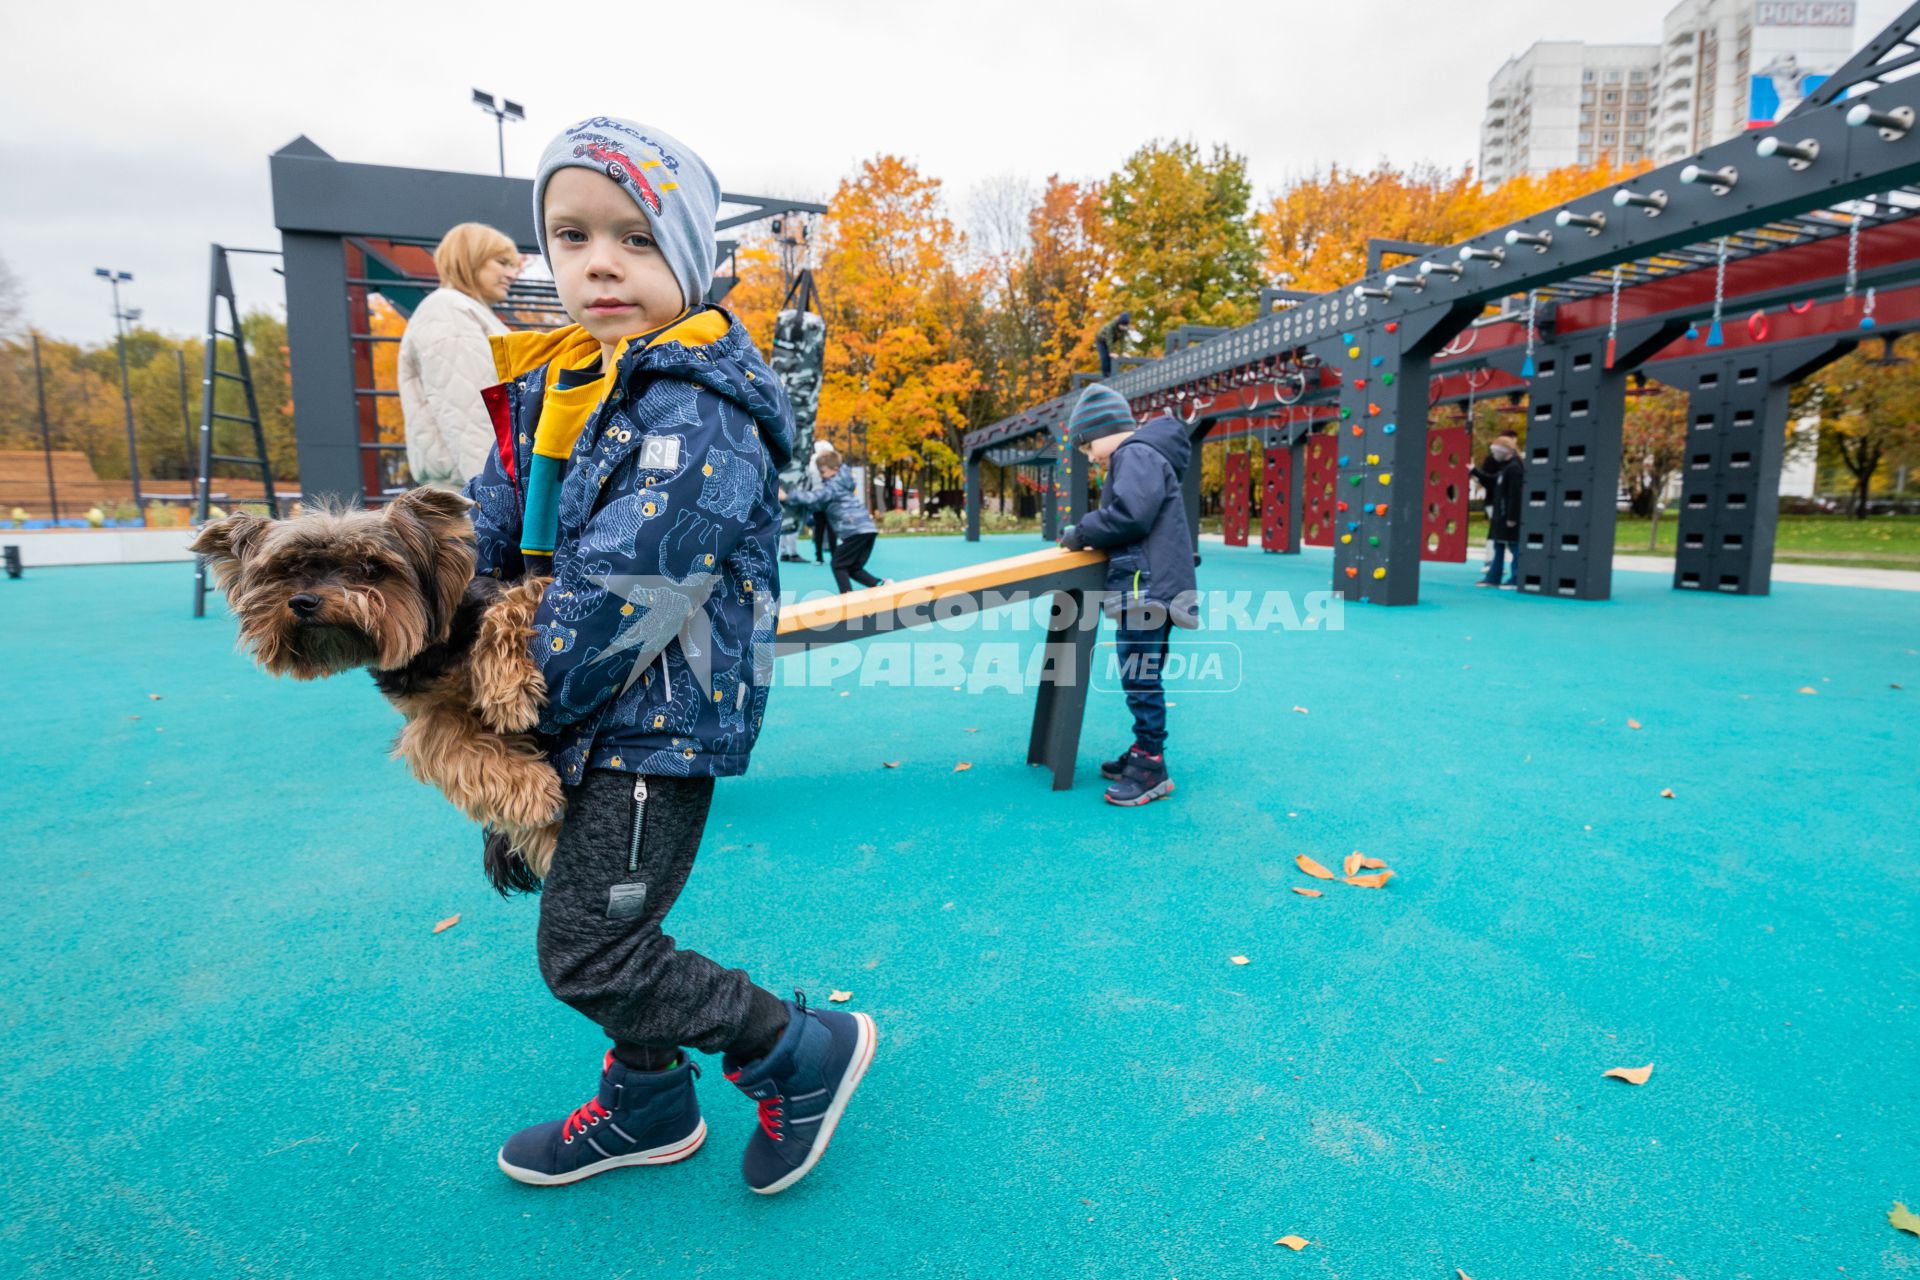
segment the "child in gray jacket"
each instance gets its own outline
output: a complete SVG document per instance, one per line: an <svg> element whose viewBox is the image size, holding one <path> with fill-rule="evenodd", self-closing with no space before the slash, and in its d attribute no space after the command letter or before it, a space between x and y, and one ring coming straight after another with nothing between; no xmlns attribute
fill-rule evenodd
<svg viewBox="0 0 1920 1280"><path fill-rule="evenodd" d="M809 509L824 511L833 533L832 568L840 593L850 592L854 581L867 588L887 582L867 572L865 565L873 549L878 530L867 508L863 494L837 452L827 450L815 457L822 483L817 487L785 493L783 499Z"/></svg>

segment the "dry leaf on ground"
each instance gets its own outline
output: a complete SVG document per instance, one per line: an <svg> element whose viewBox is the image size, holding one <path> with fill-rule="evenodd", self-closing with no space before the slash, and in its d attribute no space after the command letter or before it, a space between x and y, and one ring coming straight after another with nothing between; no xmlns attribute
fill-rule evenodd
<svg viewBox="0 0 1920 1280"><path fill-rule="evenodd" d="M1798 689L1799 694L1810 695L1817 695L1817 690L1810 686L1804 686Z"/></svg>
<svg viewBox="0 0 1920 1280"><path fill-rule="evenodd" d="M1292 707L1292 712L1304 715L1310 714L1308 709L1301 706L1296 705Z"/></svg>
<svg viewBox="0 0 1920 1280"><path fill-rule="evenodd" d="M458 913L438 922L434 927L433 932L437 934L446 930L454 926L460 921L461 917Z"/></svg>
<svg viewBox="0 0 1920 1280"><path fill-rule="evenodd" d="M977 727L965 727L962 732L971 733L976 733L979 731Z"/></svg>
<svg viewBox="0 0 1920 1280"><path fill-rule="evenodd" d="M1292 891L1299 895L1316 898L1322 896L1322 891L1310 888L1295 886Z"/></svg>
<svg viewBox="0 0 1920 1280"><path fill-rule="evenodd" d="M1456 1268L1456 1274L1459 1280L1472 1280L1463 1269Z"/></svg>
<svg viewBox="0 0 1920 1280"><path fill-rule="evenodd" d="M1388 880L1392 878L1395 873L1390 870L1385 870L1372 875L1362 876L1347 876L1344 882L1350 885L1369 888L1384 888Z"/></svg>
<svg viewBox="0 0 1920 1280"><path fill-rule="evenodd" d="M890 769L897 769L900 765L901 761L887 761L883 763L883 767Z"/></svg>
<svg viewBox="0 0 1920 1280"><path fill-rule="evenodd" d="M1354 875L1356 871L1364 869L1369 870L1385 870L1386 864L1380 860L1369 857L1356 850L1349 854L1343 863L1344 873L1348 876Z"/></svg>
<svg viewBox="0 0 1920 1280"><path fill-rule="evenodd" d="M1636 1068L1618 1067L1609 1069L1602 1074L1606 1077L1616 1078L1637 1086L1647 1083L1654 1065L1650 1063L1645 1066Z"/></svg>
<svg viewBox="0 0 1920 1280"><path fill-rule="evenodd" d="M1231 963L1238 966L1243 966L1250 963L1248 957L1241 955L1235 955L1230 957Z"/></svg>
<svg viewBox="0 0 1920 1280"><path fill-rule="evenodd" d="M1896 1229L1920 1236L1920 1217L1911 1212L1903 1203L1896 1201L1888 1216L1889 1223Z"/></svg>
<svg viewBox="0 0 1920 1280"><path fill-rule="evenodd" d="M1321 864L1306 855L1296 855L1296 863L1302 872L1317 878L1329 880L1335 879L1334 874Z"/></svg>
<svg viewBox="0 0 1920 1280"><path fill-rule="evenodd" d="M1675 793L1669 788L1661 790L1660 795L1661 797L1670 799L1675 798Z"/></svg>
<svg viewBox="0 0 1920 1280"><path fill-rule="evenodd" d="M1277 1245L1282 1245L1296 1252L1301 1250L1308 1244L1307 1240L1296 1235L1286 1235L1273 1242Z"/></svg>
<svg viewBox="0 0 1920 1280"><path fill-rule="evenodd" d="M162 700L163 695L155 693L149 693L147 696L154 701Z"/></svg>
<svg viewBox="0 0 1920 1280"><path fill-rule="evenodd" d="M1635 719L1629 718L1627 722L1628 727L1633 730L1639 730L1643 727L1641 723Z"/></svg>
<svg viewBox="0 0 1920 1280"><path fill-rule="evenodd" d="M829 997L830 1002L837 1003L843 1003L849 1001L852 997L852 992L840 990L831 990Z"/></svg>
<svg viewBox="0 0 1920 1280"><path fill-rule="evenodd" d="M953 772L960 772L970 770L972 766L971 762L965 761L960 761L954 767Z"/></svg>

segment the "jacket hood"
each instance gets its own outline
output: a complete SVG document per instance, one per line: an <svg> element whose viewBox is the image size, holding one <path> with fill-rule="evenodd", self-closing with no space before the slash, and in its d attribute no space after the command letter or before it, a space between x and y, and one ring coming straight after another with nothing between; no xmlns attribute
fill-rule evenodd
<svg viewBox="0 0 1920 1280"><path fill-rule="evenodd" d="M1149 420L1140 426L1126 444L1144 443L1155 449L1165 457L1177 475L1183 478L1191 455L1191 446L1189 432L1185 424L1170 415L1162 415Z"/></svg>

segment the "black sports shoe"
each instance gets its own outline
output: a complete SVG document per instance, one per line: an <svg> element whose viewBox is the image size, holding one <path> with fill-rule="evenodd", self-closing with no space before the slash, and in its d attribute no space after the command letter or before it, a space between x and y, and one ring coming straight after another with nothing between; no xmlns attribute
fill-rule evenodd
<svg viewBox="0 0 1920 1280"><path fill-rule="evenodd" d="M677 1067L654 1073L627 1068L608 1050L597 1095L565 1118L532 1126L511 1136L497 1154L498 1168L517 1181L533 1185L559 1185L574 1182L617 1167L674 1163L695 1154L704 1141L708 1131L699 1111L693 1084L698 1069L683 1056Z"/></svg>
<svg viewBox="0 0 1920 1280"><path fill-rule="evenodd" d="M1099 767L1099 771L1102 778L1108 781L1117 781L1124 772L1127 759L1132 749L1130 748L1119 757L1113 760L1102 762Z"/></svg>
<svg viewBox="0 0 1920 1280"><path fill-rule="evenodd" d="M1136 746L1128 752L1121 777L1106 790L1104 797L1108 803L1130 807L1144 805L1170 794L1175 788L1167 773L1163 754L1149 754Z"/></svg>

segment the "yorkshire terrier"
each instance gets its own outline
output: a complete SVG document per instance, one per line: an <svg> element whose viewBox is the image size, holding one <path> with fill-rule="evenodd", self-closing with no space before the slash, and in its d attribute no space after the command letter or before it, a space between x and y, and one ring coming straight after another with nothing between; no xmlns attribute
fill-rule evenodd
<svg viewBox="0 0 1920 1280"><path fill-rule="evenodd" d="M532 577L511 585L475 574L475 539L465 497L447 490L417 487L375 511L325 503L296 518L272 521L241 513L204 526L190 548L205 556L240 623L240 644L270 673L314 680L365 666L381 691L406 718L392 750L420 780L435 786L470 817L492 828L484 856L487 876L499 892L536 889L550 867L565 802L560 780L531 735L546 700L545 682L529 651L534 617L549 579Z"/></svg>

